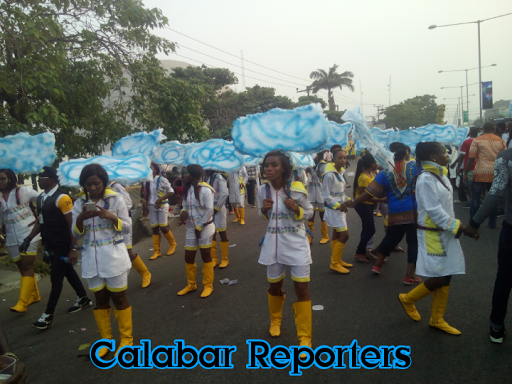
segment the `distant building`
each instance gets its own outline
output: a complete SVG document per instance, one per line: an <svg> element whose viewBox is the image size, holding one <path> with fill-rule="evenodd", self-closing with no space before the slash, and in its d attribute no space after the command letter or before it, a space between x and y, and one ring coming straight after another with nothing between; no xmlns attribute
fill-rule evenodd
<svg viewBox="0 0 512 384"><path fill-rule="evenodd" d="M503 100L495 101L493 104L493 109L489 109L484 111L484 120L493 119L503 118L506 117L510 117L509 106L511 101L510 99L508 100Z"/></svg>

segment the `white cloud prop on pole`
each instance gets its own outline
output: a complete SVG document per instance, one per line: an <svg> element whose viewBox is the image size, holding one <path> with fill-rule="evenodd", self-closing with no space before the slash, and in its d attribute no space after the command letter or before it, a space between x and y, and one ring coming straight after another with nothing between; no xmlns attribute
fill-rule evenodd
<svg viewBox="0 0 512 384"><path fill-rule="evenodd" d="M184 158L185 156L184 162L186 165L191 164L200 164L204 169L208 169L232 173L236 172L242 168L244 164L244 159L243 155L236 151L235 147L232 142L228 142L221 139L214 139L204 142L192 144L186 147Z"/></svg>
<svg viewBox="0 0 512 384"><path fill-rule="evenodd" d="M30 174L35 174L41 172L43 166L52 166L56 158L55 145L55 137L53 133L47 132L37 135L32 136L25 132L14 135L10 135L0 139L0 168L12 169L15 173Z"/></svg>
<svg viewBox="0 0 512 384"><path fill-rule="evenodd" d="M112 150L112 156L116 158L124 158L138 154L150 157L154 154L155 150L161 141L165 140L166 136L162 134L163 129L159 128L150 133L142 132L136 133L125 137L116 142Z"/></svg>

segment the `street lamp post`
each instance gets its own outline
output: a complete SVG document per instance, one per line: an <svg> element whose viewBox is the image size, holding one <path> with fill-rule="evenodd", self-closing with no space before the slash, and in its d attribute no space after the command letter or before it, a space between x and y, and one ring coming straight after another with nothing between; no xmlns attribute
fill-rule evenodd
<svg viewBox="0 0 512 384"><path fill-rule="evenodd" d="M512 15L512 11L511 13L509 13L482 20L479 20L471 22L458 23L446 25L432 25L427 28L431 30L440 27L445 27L461 25L468 24L477 24L478 28L478 55L479 67L478 65L479 73L479 86L480 114L480 118L482 121L482 100L481 83L482 85L481 76L481 57L480 34L480 25L482 22L510 15Z"/></svg>

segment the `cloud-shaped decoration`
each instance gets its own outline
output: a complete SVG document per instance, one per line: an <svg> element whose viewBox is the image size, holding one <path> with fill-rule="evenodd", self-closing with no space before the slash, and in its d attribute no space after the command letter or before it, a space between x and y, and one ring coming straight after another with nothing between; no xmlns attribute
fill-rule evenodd
<svg viewBox="0 0 512 384"><path fill-rule="evenodd" d="M309 167L313 167L315 164L312 156L310 155L303 155L299 153L293 152L288 152L286 153L293 167L297 169L304 169Z"/></svg>
<svg viewBox="0 0 512 384"><path fill-rule="evenodd" d="M177 141L170 141L172 142L167 142L157 147L153 156L152 160L160 164L172 164L180 166L186 165L185 162L185 150L188 146L193 144L181 144Z"/></svg>
<svg viewBox="0 0 512 384"><path fill-rule="evenodd" d="M356 140L358 145L366 147L384 169L392 169L393 160L392 155L386 147L374 139L364 117L360 112L359 106L356 106L351 109L347 110L341 118L345 121L351 121L354 125L353 136Z"/></svg>
<svg viewBox="0 0 512 384"><path fill-rule="evenodd" d="M47 132L38 135L32 136L25 132L14 135L10 135L0 139L0 168L12 169L15 173L32 174L41 172L43 166L51 166L54 162L56 158L55 145L55 137L53 133Z"/></svg>
<svg viewBox="0 0 512 384"><path fill-rule="evenodd" d="M352 127L352 124L349 122L341 125L336 123L332 121L328 121L328 138L327 142L323 146L324 149L330 149L333 145L338 144L344 147L348 145L348 134Z"/></svg>
<svg viewBox="0 0 512 384"><path fill-rule="evenodd" d="M136 155L121 159L105 156L99 156L87 159L80 158L61 163L58 169L59 181L61 185L72 187L79 187L79 178L83 168L87 165L92 164L100 164L107 172L110 180L119 182L124 185L132 185L141 182L149 181L153 180L152 171L150 167L151 161L147 156L141 155Z"/></svg>
<svg viewBox="0 0 512 384"><path fill-rule="evenodd" d="M422 141L435 141L439 142L443 144L450 145L456 140L457 136L456 130L458 129L452 124L444 125L429 124L423 127L416 128L415 132L423 133L424 135Z"/></svg>
<svg viewBox="0 0 512 384"><path fill-rule="evenodd" d="M257 157L253 157L246 155L242 155L244 158L245 165L246 167L250 167L260 165L261 161L262 163L263 158Z"/></svg>
<svg viewBox="0 0 512 384"><path fill-rule="evenodd" d="M199 164L205 169L209 169L231 173L236 172L242 168L244 164L244 158L242 154L236 151L234 144L221 139L213 139L205 142L190 144L185 151L185 164Z"/></svg>
<svg viewBox="0 0 512 384"><path fill-rule="evenodd" d="M460 148L464 140L466 140L470 128L468 127L461 127L456 129L456 138L453 142L452 145L456 146Z"/></svg>
<svg viewBox="0 0 512 384"><path fill-rule="evenodd" d="M112 150L112 156L116 158L124 158L138 154L150 157L154 154L155 150L161 141L165 140L166 136L162 134L163 129L155 129L152 133L141 132L130 135L123 138L116 142Z"/></svg>
<svg viewBox="0 0 512 384"><path fill-rule="evenodd" d="M311 104L290 110L284 110L277 108L264 113L260 113L238 118L233 124L231 133L236 149L243 154L255 157L263 157L265 153L275 149L310 154L321 151L328 137L328 122L319 104Z"/></svg>

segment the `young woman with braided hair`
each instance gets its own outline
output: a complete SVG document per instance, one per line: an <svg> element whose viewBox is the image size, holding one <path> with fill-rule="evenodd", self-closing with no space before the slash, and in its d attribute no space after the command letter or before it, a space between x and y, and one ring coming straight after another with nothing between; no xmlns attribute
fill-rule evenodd
<svg viewBox="0 0 512 384"><path fill-rule="evenodd" d="M299 345L311 347L312 329L312 308L308 285L310 278L311 253L306 233L305 222L312 216L313 208L309 201L307 192L301 182L288 182L292 169L289 159L282 151L271 151L265 157L263 163L264 172L269 182L258 189L257 198L260 217L268 221L268 228L263 242L259 259L259 263L267 266L267 278L270 284L268 291L268 301L271 323L269 333L274 337L278 337L281 332L282 309L285 299L285 293L282 288L286 265L290 267L297 300L292 306L295 316L295 320Z"/></svg>

